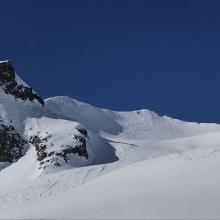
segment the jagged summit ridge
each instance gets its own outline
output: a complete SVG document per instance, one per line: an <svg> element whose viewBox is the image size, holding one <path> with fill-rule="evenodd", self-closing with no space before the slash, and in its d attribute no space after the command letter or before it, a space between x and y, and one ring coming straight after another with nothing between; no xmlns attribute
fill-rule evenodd
<svg viewBox="0 0 220 220"><path fill-rule="evenodd" d="M42 97L35 93L31 87L25 86L21 84L18 84L17 80L16 82L16 76L12 62L9 60L5 60L7 61L1 61L0 64L0 85L4 92L13 96L17 99L26 100L28 100L32 102L35 100L36 100L42 105L44 105L44 102Z"/></svg>

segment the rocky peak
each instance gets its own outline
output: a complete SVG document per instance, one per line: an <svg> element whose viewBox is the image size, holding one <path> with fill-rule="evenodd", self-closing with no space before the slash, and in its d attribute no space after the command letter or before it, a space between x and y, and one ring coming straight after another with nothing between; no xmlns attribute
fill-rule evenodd
<svg viewBox="0 0 220 220"><path fill-rule="evenodd" d="M32 88L18 83L16 79L16 75L14 70L12 62L8 60L4 61L1 61L0 64L0 85L4 92L7 94L13 95L16 99L27 100L31 101L32 103L35 99L36 100L42 105L44 105L44 103L43 99L39 95L34 92Z"/></svg>

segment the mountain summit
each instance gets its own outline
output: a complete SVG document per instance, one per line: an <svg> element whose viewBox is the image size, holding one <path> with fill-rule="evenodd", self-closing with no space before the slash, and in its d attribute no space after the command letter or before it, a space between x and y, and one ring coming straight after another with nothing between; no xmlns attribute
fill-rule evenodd
<svg viewBox="0 0 220 220"><path fill-rule="evenodd" d="M16 75L11 61L7 60L5 61L0 61L0 83L1 89L6 93L4 94L9 94L13 96L15 99L19 99L24 101L27 100L31 101L32 103L35 99L36 100L42 105L44 105L44 101L43 101L42 97L41 97L33 91L33 89L22 82Z"/></svg>
<svg viewBox="0 0 220 220"><path fill-rule="evenodd" d="M15 162L26 154L29 149L33 146L38 169L43 170L56 170L61 167L66 166L71 166L76 167L91 164L109 163L117 160L118 158L113 147L106 137L114 137L132 140L161 140L175 138L185 137L219 129L219 126L215 124L205 124L189 123L167 117L161 117L152 111L146 110L141 110L130 112L116 112L95 107L85 103L79 102L68 97L61 96L47 99L45 101L15 73L12 61L0 61L0 158L0 162L6 162L10 163Z"/></svg>
<svg viewBox="0 0 220 220"><path fill-rule="evenodd" d="M220 188L219 168L220 164L220 125L203 123L186 122L165 116L160 116L154 112L145 109L128 112L118 112L96 107L65 96L53 97L45 100L21 79L15 72L11 61L0 61L0 219L55 219L92 218L96 219L141 218L157 219L164 218L170 219L185 218L219 218Z"/></svg>

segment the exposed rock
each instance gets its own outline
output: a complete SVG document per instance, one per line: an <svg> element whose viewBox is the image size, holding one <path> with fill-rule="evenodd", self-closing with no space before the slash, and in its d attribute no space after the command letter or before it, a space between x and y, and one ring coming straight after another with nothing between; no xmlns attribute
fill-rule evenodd
<svg viewBox="0 0 220 220"><path fill-rule="evenodd" d="M75 139L79 141L80 144L76 146L67 146L69 147L63 150L59 153L55 153L56 156L60 156L61 157L67 162L68 162L68 155L75 154L76 154L81 157L86 157L84 158L88 159L88 154L86 148L86 141L85 137L77 135L74 135Z"/></svg>
<svg viewBox="0 0 220 220"><path fill-rule="evenodd" d="M83 135L86 137L88 136L88 133L86 129L81 127L80 127L75 128Z"/></svg>
<svg viewBox="0 0 220 220"><path fill-rule="evenodd" d="M27 87L23 85L17 83L13 66L11 61L7 61L3 62L0 62L0 85L6 94L10 94L14 96L15 98L23 100L30 100L32 103L34 100L38 100L38 102L42 105L44 105L44 101L43 101L42 97L41 97L35 93L31 87Z"/></svg>
<svg viewBox="0 0 220 220"><path fill-rule="evenodd" d="M41 139L41 138L37 136L32 136L34 137L30 137L30 140L29 138L28 143L30 143L34 145L37 152L37 158L40 162L41 161L47 157L46 148L46 146L47 138L45 138Z"/></svg>
<svg viewBox="0 0 220 220"><path fill-rule="evenodd" d="M11 126L7 126L3 124L0 124L0 162L7 162L11 163L16 161L22 157L22 150L25 143L25 142L17 132L16 134L14 127L10 125Z"/></svg>
<svg viewBox="0 0 220 220"><path fill-rule="evenodd" d="M39 169L43 168L44 170L47 166L51 165L57 167L62 166L61 162L67 163L67 165L69 161L71 156L76 155L83 157L88 160L88 155L86 142L87 134L87 130L83 128L80 128L80 134L73 134L73 144L71 145L67 145L65 146L63 145L58 148L51 151L50 149L53 149L53 143L50 142L51 135L47 133L46 137L42 138L37 135L29 137L29 138L28 142L34 146L37 153L37 160L40 161L40 165ZM74 142L77 141L77 144Z"/></svg>

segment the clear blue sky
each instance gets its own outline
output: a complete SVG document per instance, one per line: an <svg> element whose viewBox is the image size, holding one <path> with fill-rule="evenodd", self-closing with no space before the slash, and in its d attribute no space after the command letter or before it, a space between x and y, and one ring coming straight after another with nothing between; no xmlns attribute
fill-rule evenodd
<svg viewBox="0 0 220 220"><path fill-rule="evenodd" d="M186 120L195 121L220 122L220 1L216 0L208 1L181 0L177 1L137 0L99 0L65 0L59 1L53 0L8 0L1 1L0 14L0 60L11 59L19 75L44 97L59 95L66 95L97 106L117 110L129 110L147 108L159 113Z"/></svg>

